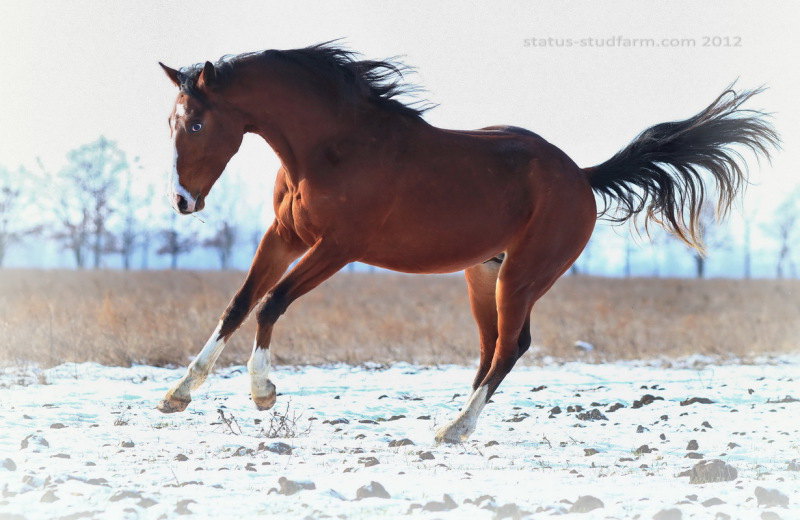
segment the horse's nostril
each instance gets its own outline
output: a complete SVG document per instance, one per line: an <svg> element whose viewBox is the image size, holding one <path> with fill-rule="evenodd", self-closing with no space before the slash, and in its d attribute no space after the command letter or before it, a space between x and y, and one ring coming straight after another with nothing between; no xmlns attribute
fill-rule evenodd
<svg viewBox="0 0 800 520"><path fill-rule="evenodd" d="M176 201L177 209L181 212L183 212L187 210L188 206L188 201L181 195L176 195Z"/></svg>

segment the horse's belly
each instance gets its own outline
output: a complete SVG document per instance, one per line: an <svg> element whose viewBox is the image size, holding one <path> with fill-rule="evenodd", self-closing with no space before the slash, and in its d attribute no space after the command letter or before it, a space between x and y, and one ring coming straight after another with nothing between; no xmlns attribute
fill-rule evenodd
<svg viewBox="0 0 800 520"><path fill-rule="evenodd" d="M496 221L490 222L480 222L478 226L471 222L462 222L448 226L432 221L415 225L410 223L400 228L388 227L378 236L373 237L363 256L360 260L365 263L401 272L416 273L444 273L458 271L487 260L505 250L519 226L515 223Z"/></svg>

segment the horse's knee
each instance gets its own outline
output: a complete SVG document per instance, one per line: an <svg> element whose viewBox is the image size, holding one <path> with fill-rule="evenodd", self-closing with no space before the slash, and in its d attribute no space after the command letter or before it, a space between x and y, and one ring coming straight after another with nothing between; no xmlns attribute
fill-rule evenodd
<svg viewBox="0 0 800 520"><path fill-rule="evenodd" d="M286 311L289 302L284 293L278 292L273 292L268 294L268 295L257 312L257 321L259 326L272 326L282 314Z"/></svg>
<svg viewBox="0 0 800 520"><path fill-rule="evenodd" d="M219 333L220 337L226 338L232 334L242 323L245 319L251 308L251 296L249 290L243 290L236 294L223 314L221 318L221 324Z"/></svg>

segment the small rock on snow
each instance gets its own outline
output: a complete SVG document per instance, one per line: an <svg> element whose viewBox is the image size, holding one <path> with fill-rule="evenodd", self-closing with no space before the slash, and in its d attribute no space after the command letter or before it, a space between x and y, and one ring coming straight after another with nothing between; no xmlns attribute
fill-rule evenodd
<svg viewBox="0 0 800 520"><path fill-rule="evenodd" d="M663 400L663 397L659 397L648 394L644 394L639 400L635 400L633 404L632 403L632 408L637 409L647 405L651 404L657 400Z"/></svg>
<svg viewBox="0 0 800 520"><path fill-rule="evenodd" d="M735 480L738 474L737 470L732 466L719 459L701 461L692 468L689 475L691 484L700 484L712 482L721 482Z"/></svg>
<svg viewBox="0 0 800 520"><path fill-rule="evenodd" d="M590 421L605 420L609 419L604 415L596 408L589 411L577 414L576 416L579 420Z"/></svg>
<svg viewBox="0 0 800 520"><path fill-rule="evenodd" d="M669 509L665 509L660 511L653 516L653 520L682 520L682 513L680 509L676 508L671 508Z"/></svg>
<svg viewBox="0 0 800 520"><path fill-rule="evenodd" d="M604 507L604 503L599 499L590 495L585 495L579 497L572 505L569 510L570 513L586 513Z"/></svg>
<svg viewBox="0 0 800 520"><path fill-rule="evenodd" d="M45 503L51 503L56 501L60 499L55 495L55 494L53 490L49 490L44 493L45 494L41 497L40 502Z"/></svg>
<svg viewBox="0 0 800 520"><path fill-rule="evenodd" d="M634 453L636 455L640 455L650 453L655 450L651 449L646 443L635 450Z"/></svg>
<svg viewBox="0 0 800 520"><path fill-rule="evenodd" d="M268 444L260 443L258 447L258 451L263 451L265 450L274 453L282 455L291 455L293 452L293 448L289 445L285 443L281 442L275 442Z"/></svg>
<svg viewBox="0 0 800 520"><path fill-rule="evenodd" d="M377 465L381 462L375 457L362 457L358 459L358 462L362 464L366 467L369 467Z"/></svg>
<svg viewBox="0 0 800 520"><path fill-rule="evenodd" d="M189 499L185 499L177 502L175 512L180 515L190 515L194 513L188 509L188 506L193 503L196 503L196 501Z"/></svg>
<svg viewBox="0 0 800 520"><path fill-rule="evenodd" d="M126 490L122 491L118 491L111 496L109 500L112 502L116 502L128 498L141 498L141 493L135 491Z"/></svg>
<svg viewBox="0 0 800 520"><path fill-rule="evenodd" d="M713 404L714 401L710 399L702 397L693 397L686 400L680 402L680 406L686 406L697 403L700 404Z"/></svg>
<svg viewBox="0 0 800 520"><path fill-rule="evenodd" d="M425 504L422 508L424 511L439 512L444 511L448 511L457 508L458 504L454 501L450 495L444 493L442 501L431 501Z"/></svg>
<svg viewBox="0 0 800 520"><path fill-rule="evenodd" d="M35 434L30 434L23 439L20 444L20 449L30 449L35 452L39 451L43 448L49 447L49 442L43 437L39 435Z"/></svg>
<svg viewBox="0 0 800 520"><path fill-rule="evenodd" d="M399 447L409 445L414 445L414 442L409 439L405 438L397 440L393 440L389 442L389 447Z"/></svg>
<svg viewBox="0 0 800 520"><path fill-rule="evenodd" d="M514 503L508 503L496 508L495 513L494 520L500 520L507 519L518 520L529 515L530 512L520 509L518 505Z"/></svg>
<svg viewBox="0 0 800 520"><path fill-rule="evenodd" d="M785 507L788 506L789 498L778 490L776 489L767 489L759 486L755 488L754 493L757 499L759 507L763 505L768 507L777 506L781 506Z"/></svg>
<svg viewBox="0 0 800 520"><path fill-rule="evenodd" d="M279 493L285 495L292 495L302 490L311 490L316 489L316 485L310 481L296 481L290 480L285 477L280 477L278 481L280 488Z"/></svg>
<svg viewBox="0 0 800 520"><path fill-rule="evenodd" d="M374 497L386 499L392 498L383 485L376 481L372 481L367 485L361 486L356 492L356 498L357 500Z"/></svg>

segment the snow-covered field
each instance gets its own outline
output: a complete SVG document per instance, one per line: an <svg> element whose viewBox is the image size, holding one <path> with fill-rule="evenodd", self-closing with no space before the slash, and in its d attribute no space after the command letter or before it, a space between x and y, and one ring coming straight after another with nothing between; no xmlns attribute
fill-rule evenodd
<svg viewBox="0 0 800 520"><path fill-rule="evenodd" d="M112 368L91 364L67 364L36 374L11 369L0 375L0 518L169 518L192 513L195 517L356 518L440 518L447 519L538 518L587 510L580 518L800 518L800 401L800 358L783 357L764 364L668 368L638 363L548 365L514 370L487 407L471 440L462 445L434 445L434 430L459 409L473 374L471 367L426 368L401 364L390 367L279 367L272 376L280 394L274 412L256 412L248 397L248 379L242 367L219 370L198 392L186 413L164 416L153 408L182 370L147 367ZM709 473L724 481L691 484L702 472L684 473L700 462L719 459L737 470L714 462Z"/></svg>

